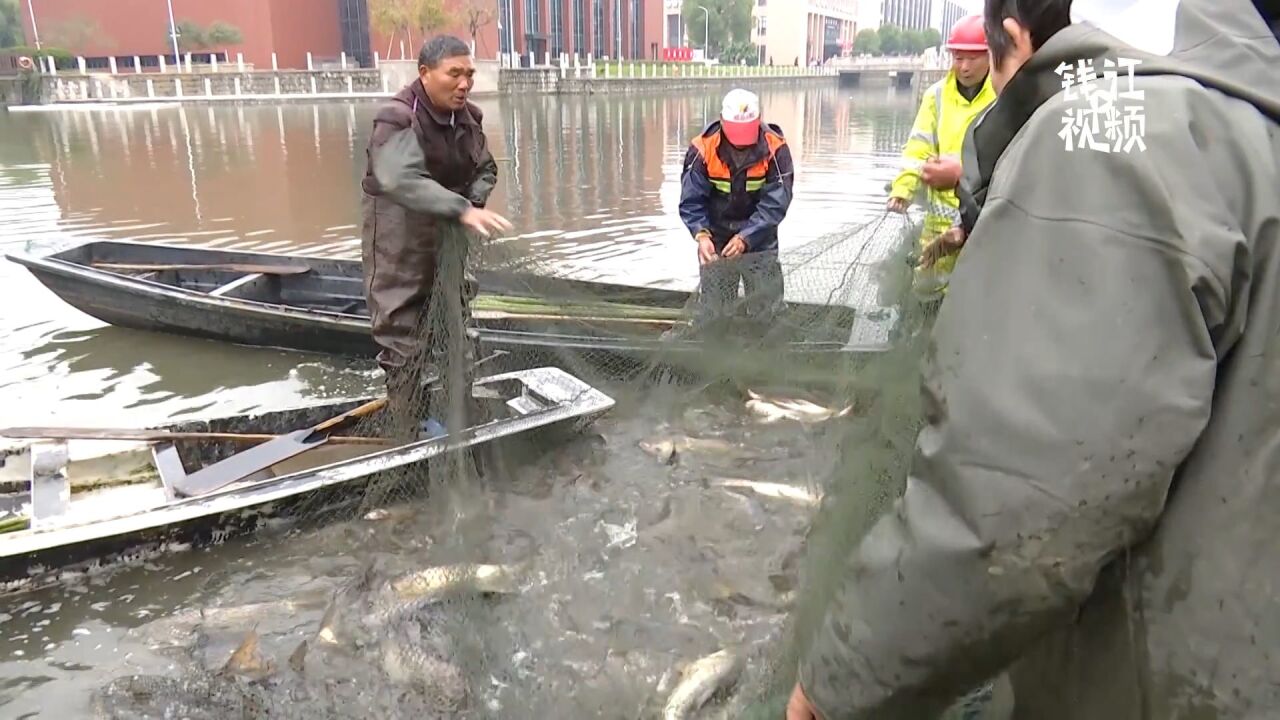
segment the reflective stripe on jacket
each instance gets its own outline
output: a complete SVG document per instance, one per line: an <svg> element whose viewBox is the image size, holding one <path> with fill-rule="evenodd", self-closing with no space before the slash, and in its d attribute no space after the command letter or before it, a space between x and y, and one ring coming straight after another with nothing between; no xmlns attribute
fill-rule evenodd
<svg viewBox="0 0 1280 720"><path fill-rule="evenodd" d="M988 108L996 97L989 74L977 95L970 101L960 93L954 72L949 72L943 79L926 90L908 141L904 147L902 170L892 184L890 197L911 200L919 198L926 207L924 228L919 240L921 249L933 238L959 222L959 201L954 190L935 190L924 184L920 176L921 165L932 156L949 156L960 159L965 134L972 121ZM955 263L955 254L942 258L932 270L941 276L949 275Z"/></svg>
<svg viewBox="0 0 1280 720"><path fill-rule="evenodd" d="M790 151L780 127L770 124L763 125L757 145L745 150L745 161L738 166L732 166L733 148L724 143L718 120L692 140L684 161L681 179L680 215L691 235L705 230L710 232L717 247L722 247L736 233L747 241L749 251L771 250L777 247L777 230L791 204L794 172Z"/></svg>

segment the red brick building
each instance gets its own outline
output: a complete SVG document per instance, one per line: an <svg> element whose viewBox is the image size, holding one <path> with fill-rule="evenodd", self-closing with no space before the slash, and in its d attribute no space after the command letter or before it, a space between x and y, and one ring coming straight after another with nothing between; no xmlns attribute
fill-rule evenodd
<svg viewBox="0 0 1280 720"><path fill-rule="evenodd" d="M196 58L217 55L221 61L234 62L238 52L257 69L270 69L274 51L279 68L305 68L308 51L315 61L336 61L344 50L351 61L370 66L375 51L385 58L389 38L370 31L367 0L122 0L33 0L35 31L44 47L56 47L87 58L91 67L107 67L109 57L115 56L121 66L131 66L133 56L142 57L144 66L157 65L159 55L173 62L169 9L171 2L174 24L189 22L207 28L217 21L234 26L242 36L239 43L190 50ZM438 30L469 40L465 8L473 6L485 10L489 21L479 28L475 39L477 57L495 58L498 51L498 0L444 0L452 25ZM19 2L27 45L36 45L28 2ZM415 36L405 53L414 57L423 38ZM400 56L398 37L392 55Z"/></svg>
<svg viewBox="0 0 1280 720"><path fill-rule="evenodd" d="M562 53L570 55L635 59L658 59L664 45L663 34L664 13L662 0L497 0L498 28L498 44L501 52L525 55L532 51L540 63L546 52L555 57Z"/></svg>

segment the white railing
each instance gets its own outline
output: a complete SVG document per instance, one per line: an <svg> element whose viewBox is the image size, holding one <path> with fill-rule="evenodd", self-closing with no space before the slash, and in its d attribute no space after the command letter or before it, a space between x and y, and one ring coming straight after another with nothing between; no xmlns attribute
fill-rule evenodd
<svg viewBox="0 0 1280 720"><path fill-rule="evenodd" d="M696 62L612 61L607 57L600 58L563 54L556 58L546 55L539 57L504 54L499 57L499 68L511 70L526 70L557 71L561 79L652 80L670 78L725 78L816 77L836 75L838 71L834 66L762 66L710 64Z"/></svg>

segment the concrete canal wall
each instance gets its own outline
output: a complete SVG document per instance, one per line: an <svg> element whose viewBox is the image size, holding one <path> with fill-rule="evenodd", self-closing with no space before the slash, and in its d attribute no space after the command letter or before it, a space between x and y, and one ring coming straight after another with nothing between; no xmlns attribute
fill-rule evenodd
<svg viewBox="0 0 1280 720"><path fill-rule="evenodd" d="M39 103L47 105L102 103L128 104L154 101L200 103L217 102L245 103L332 100L374 100L390 96L418 76L414 60L379 61L377 68L340 67L336 63L307 70L256 70L238 63L218 65L172 65L160 72L98 72L78 67L67 71L41 67ZM865 73L854 80L846 70L829 67L763 66L712 66L690 63L570 63L532 68L504 67L496 60L477 60L476 96L500 94L612 94L677 92L693 89L717 89L738 85L752 87L835 84L926 86L942 76L942 71L923 70L912 73ZM10 105L20 102L18 93L0 88L0 98L7 98Z"/></svg>
<svg viewBox="0 0 1280 720"><path fill-rule="evenodd" d="M819 68L682 66L637 64L639 65L550 68L503 68L500 79L500 91L509 94L603 94L661 92L677 92L690 89L727 87L737 85L755 87L809 83L835 83L836 73Z"/></svg>

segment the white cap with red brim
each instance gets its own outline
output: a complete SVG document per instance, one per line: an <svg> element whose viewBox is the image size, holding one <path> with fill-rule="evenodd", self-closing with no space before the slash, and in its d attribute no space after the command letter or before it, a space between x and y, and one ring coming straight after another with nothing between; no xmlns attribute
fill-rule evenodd
<svg viewBox="0 0 1280 720"><path fill-rule="evenodd" d="M761 125L761 116L759 99L755 94L744 89L734 89L725 96L721 112L721 123L724 134L730 143L739 146L749 146L757 142Z"/></svg>

